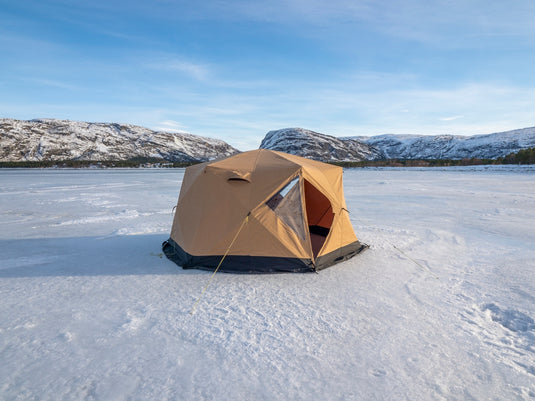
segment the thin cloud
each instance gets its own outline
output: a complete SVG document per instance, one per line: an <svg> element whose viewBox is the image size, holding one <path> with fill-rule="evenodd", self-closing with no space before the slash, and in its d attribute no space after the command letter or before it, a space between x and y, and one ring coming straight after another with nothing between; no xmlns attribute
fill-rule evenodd
<svg viewBox="0 0 535 401"><path fill-rule="evenodd" d="M160 70L179 73L187 76L201 82L206 82L212 75L211 69L205 64L196 63L184 60L178 60L166 60L147 64L147 67Z"/></svg>
<svg viewBox="0 0 535 401"><path fill-rule="evenodd" d="M166 120L158 123L158 125L153 129L160 131L176 133L189 133L184 128L181 123L178 122L173 120Z"/></svg>
<svg viewBox="0 0 535 401"><path fill-rule="evenodd" d="M297 20L301 28L295 32L308 32L302 25L311 25L327 27L336 32L363 28L398 38L448 47L470 47L479 45L482 38L493 36L523 36L532 42L535 38L535 26L532 22L535 11L535 2L517 0L490 3L482 0L469 1L459 0L442 1L434 0L423 2L419 0L332 0L328 2L320 0L275 0L268 2L251 0L225 2L225 9L219 9L219 2L208 2L204 9L210 18L215 18L214 11L219 10L218 19L245 19L294 26Z"/></svg>
<svg viewBox="0 0 535 401"><path fill-rule="evenodd" d="M55 88L68 90L73 91L83 89L78 85L74 85L66 82L48 79L36 78L32 78L27 80L38 85L51 87Z"/></svg>
<svg viewBox="0 0 535 401"><path fill-rule="evenodd" d="M458 115L454 116L446 117L439 118L440 121L452 121L460 119L464 117L463 115Z"/></svg>

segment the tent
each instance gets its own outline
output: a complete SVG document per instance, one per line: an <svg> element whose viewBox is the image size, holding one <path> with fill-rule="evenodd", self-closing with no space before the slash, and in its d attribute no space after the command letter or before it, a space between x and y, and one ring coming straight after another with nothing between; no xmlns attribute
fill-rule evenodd
<svg viewBox="0 0 535 401"><path fill-rule="evenodd" d="M184 268L195 268L243 273L301 272L317 271L350 258L368 247L358 241L351 224L343 195L342 168L297 156L265 149L259 149L238 154L222 160L202 163L186 168L174 217L170 238L163 243L163 251L168 258Z"/></svg>

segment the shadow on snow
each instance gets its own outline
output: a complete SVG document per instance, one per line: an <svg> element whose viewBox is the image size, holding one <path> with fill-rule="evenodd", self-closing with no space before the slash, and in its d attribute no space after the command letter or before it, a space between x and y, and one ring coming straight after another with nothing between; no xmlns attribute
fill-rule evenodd
<svg viewBox="0 0 535 401"><path fill-rule="evenodd" d="M207 273L195 270L184 270L166 258L161 249L162 242L167 239L166 235L158 234L159 235L138 235L103 237L36 238L30 239L0 240L0 278L15 278L57 276L94 276L147 275L202 274Z"/></svg>

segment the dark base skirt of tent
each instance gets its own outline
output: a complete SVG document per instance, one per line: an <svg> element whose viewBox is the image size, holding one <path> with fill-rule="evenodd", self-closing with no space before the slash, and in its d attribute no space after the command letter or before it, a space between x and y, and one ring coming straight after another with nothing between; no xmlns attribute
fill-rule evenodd
<svg viewBox="0 0 535 401"><path fill-rule="evenodd" d="M335 251L317 258L315 264L309 259L292 258L261 256L226 255L218 271L233 273L271 273L294 272L312 272L317 271L349 259L369 247L357 241ZM186 269L190 268L214 271L220 263L224 255L198 256L192 255L183 250L175 241L170 238L162 243L162 249L167 258Z"/></svg>

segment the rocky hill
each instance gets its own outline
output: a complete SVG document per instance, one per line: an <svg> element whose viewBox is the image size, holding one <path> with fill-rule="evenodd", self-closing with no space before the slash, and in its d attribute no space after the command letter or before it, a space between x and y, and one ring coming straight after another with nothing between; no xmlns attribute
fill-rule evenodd
<svg viewBox="0 0 535 401"><path fill-rule="evenodd" d="M229 156L239 151L223 141L189 134L160 132L134 125L111 123L93 123L51 119L38 119L26 121L0 118L0 161L37 161L86 160L96 161L101 160L128 160L134 158L156 158L176 162L200 162Z"/></svg>
<svg viewBox="0 0 535 401"><path fill-rule="evenodd" d="M343 140L332 136L319 133L301 128L287 128L268 132L261 143L260 148L270 149L322 161L354 161L371 160L381 158L382 154L369 145L362 142L356 139L347 138Z"/></svg>

